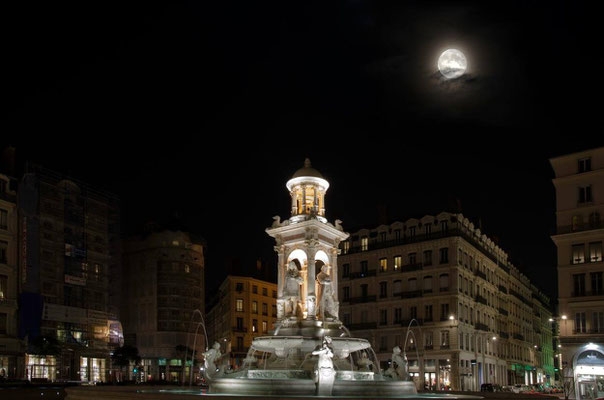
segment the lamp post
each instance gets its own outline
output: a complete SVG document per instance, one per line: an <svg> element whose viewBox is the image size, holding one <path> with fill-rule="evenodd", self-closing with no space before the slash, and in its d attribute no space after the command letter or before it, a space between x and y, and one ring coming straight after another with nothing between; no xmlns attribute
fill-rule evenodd
<svg viewBox="0 0 604 400"><path fill-rule="evenodd" d="M562 350L560 327L555 330L555 323L559 324L561 320L564 321L564 335L568 335L567 328L567 322L568 318L566 314L563 314L559 317L553 317L548 319L552 324L552 336L557 339L556 342L556 346L554 349L554 357L557 357L559 362L558 363L559 376L562 376L562 372L564 368L563 366L562 353L561 348Z"/></svg>

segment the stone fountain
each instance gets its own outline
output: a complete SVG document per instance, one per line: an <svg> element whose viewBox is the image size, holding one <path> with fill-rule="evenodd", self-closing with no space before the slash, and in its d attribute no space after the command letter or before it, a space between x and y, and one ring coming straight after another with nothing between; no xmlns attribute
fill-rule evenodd
<svg viewBox="0 0 604 400"><path fill-rule="evenodd" d="M215 344L214 348L205 353L205 370L211 393L273 395L368 396L396 396L416 394L415 384L408 379L406 360L400 355L401 351L398 347L394 349L393 366L387 373L381 371L371 345L366 339L352 337L338 317L337 260L340 242L348 237L337 219L333 225L326 220L324 196L329 184L307 159L303 168L297 171L286 185L291 197L291 218L282 222L280 217L274 217L274 223L265 231L276 240L275 250L278 256L278 276L277 323L272 335L255 337L241 368L233 370L220 366L220 344Z"/></svg>
<svg viewBox="0 0 604 400"><path fill-rule="evenodd" d="M215 343L204 352L204 371L210 390L195 388L77 387L67 388L68 400L110 399L135 400L150 399L179 400L186 396L204 396L212 398L240 396L245 400L255 396L276 396L280 399L321 396L388 398L452 398L479 399L475 396L441 394L417 394L415 385L409 378L406 354L397 346L393 350L391 367L383 373L367 339L353 337L338 317L338 271L337 260L340 242L348 237L337 219L333 225L325 218L324 196L330 184L306 161L304 167L296 172L286 185L291 195L291 218L282 222L280 217L275 217L272 226L265 231L277 242L274 248L278 256L278 277L277 322L271 335L256 336L240 368L234 369L227 364L219 343ZM201 317L195 335L202 324L205 333L205 325Z"/></svg>

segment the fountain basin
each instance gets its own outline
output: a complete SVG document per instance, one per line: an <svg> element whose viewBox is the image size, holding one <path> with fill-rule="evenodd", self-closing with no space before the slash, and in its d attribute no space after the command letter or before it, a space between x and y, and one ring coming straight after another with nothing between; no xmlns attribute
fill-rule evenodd
<svg viewBox="0 0 604 400"><path fill-rule="evenodd" d="M283 394L280 389L270 394L257 394L252 392L243 394L209 394L203 389L176 388L172 386L161 387L121 386L76 386L66 388L67 395L66 400L153 400L182 400L191 396L195 396L215 400L222 400L226 398L235 397L241 400L259 400L259 396L285 400L317 399L313 394L308 395L298 394ZM336 396L342 400L348 399L369 398L375 399L379 398L432 399L459 399L476 400L485 398L480 396L460 394L438 393L427 393L423 394L411 393L405 393L405 390L396 390L396 385L390 390L385 391L372 385L368 382L357 381L354 385L349 382L342 382L334 387L337 392ZM303 382L292 382L289 386L299 392L303 389L314 390L314 385L310 386L306 380ZM348 394L358 386L367 386L366 395ZM411 382L393 382L405 385ZM349 385L350 390L341 386Z"/></svg>
<svg viewBox="0 0 604 400"><path fill-rule="evenodd" d="M285 357L291 349L299 350L304 353L310 353L322 344L322 338L314 337L292 336L261 336L254 338L252 346L254 350L265 352L274 353L280 357ZM332 337L332 346L335 355L340 358L346 358L351 353L369 348L370 344L366 339L345 337L344 338L336 337Z"/></svg>

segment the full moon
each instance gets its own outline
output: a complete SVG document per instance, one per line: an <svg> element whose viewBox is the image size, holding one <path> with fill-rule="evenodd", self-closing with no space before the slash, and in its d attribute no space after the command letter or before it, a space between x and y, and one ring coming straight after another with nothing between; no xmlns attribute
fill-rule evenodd
<svg viewBox="0 0 604 400"><path fill-rule="evenodd" d="M465 55L460 51L456 49L446 49L440 56L438 60L438 68L440 72L445 78L450 79L454 79L459 77L463 75L467 67L467 61Z"/></svg>

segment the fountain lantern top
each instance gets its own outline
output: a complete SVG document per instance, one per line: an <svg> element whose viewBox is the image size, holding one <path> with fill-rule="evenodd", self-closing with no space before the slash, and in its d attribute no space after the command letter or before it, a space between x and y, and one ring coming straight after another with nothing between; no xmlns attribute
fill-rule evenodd
<svg viewBox="0 0 604 400"><path fill-rule="evenodd" d="M292 201L291 206L291 222L304 220L310 217L316 218L323 222L326 222L325 215L325 205L324 201L325 193L329 187L329 183L317 169L313 169L310 161L307 157L304 163L304 167L297 170L291 178L286 184L287 189L289 190Z"/></svg>

